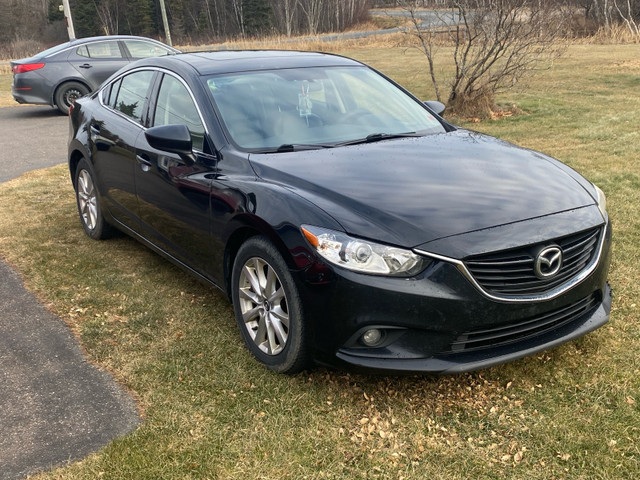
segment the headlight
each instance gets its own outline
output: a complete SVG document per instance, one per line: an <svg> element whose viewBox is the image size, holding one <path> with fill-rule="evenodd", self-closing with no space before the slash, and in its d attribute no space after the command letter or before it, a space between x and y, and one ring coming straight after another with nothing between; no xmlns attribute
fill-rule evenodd
<svg viewBox="0 0 640 480"><path fill-rule="evenodd" d="M594 184L595 189L597 193L597 199L598 207L605 218L607 217L606 208L606 197L604 193L599 187Z"/></svg>
<svg viewBox="0 0 640 480"><path fill-rule="evenodd" d="M420 272L429 264L430 260L415 254L409 250L383 245L351 237L341 232L335 231L313 226L303 225L301 229L305 237L314 248L323 258L336 265L352 270L364 273L406 277L414 275Z"/></svg>

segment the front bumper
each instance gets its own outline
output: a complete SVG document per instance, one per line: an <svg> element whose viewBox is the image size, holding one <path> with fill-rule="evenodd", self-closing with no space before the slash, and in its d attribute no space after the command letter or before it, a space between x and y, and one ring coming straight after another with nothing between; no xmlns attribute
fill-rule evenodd
<svg viewBox="0 0 640 480"><path fill-rule="evenodd" d="M610 259L611 226L607 225L604 233L601 256L596 268L583 280L572 288L545 301L519 302L497 301L486 296L467 279L454 264L437 260L417 277L406 279L363 275L336 268L320 277L302 274L301 289L317 362L321 364L369 371L404 372L455 373L480 369L521 358L572 340L593 331L608 321L611 305L611 290L606 281ZM363 331L375 327L385 332L387 341L375 348L367 348L359 341Z"/></svg>
<svg viewBox="0 0 640 480"><path fill-rule="evenodd" d="M348 365L362 370L394 372L404 372L408 371L439 374L452 374L477 370L512 361L540 352L583 336L608 322L611 306L611 288L606 284L604 291L604 297L598 306L566 324L530 338L508 344L470 352L443 352L427 358L381 358L358 355L348 350L340 350L335 354L338 359Z"/></svg>

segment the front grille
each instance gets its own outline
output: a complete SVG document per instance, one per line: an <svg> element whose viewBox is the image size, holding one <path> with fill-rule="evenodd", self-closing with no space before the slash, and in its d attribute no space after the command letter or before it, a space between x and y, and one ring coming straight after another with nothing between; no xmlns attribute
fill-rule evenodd
<svg viewBox="0 0 640 480"><path fill-rule="evenodd" d="M459 353L498 347L537 336L561 327L581 317L599 306L600 302L599 293L594 294L575 303L535 317L504 325L467 332L461 335L451 344L450 353Z"/></svg>
<svg viewBox="0 0 640 480"><path fill-rule="evenodd" d="M470 257L463 262L476 281L483 289L490 293L503 296L521 296L542 294L567 281L579 273L590 263L597 251L598 240L602 229L597 228L535 245L489 254ZM563 253L563 261L562 266L558 273L552 277L540 279L534 274L535 254L543 247L548 245L556 245L560 247Z"/></svg>

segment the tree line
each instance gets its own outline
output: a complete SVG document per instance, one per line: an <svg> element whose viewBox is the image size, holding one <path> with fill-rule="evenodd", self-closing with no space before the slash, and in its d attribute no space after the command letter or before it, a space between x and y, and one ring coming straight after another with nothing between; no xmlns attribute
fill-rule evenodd
<svg viewBox="0 0 640 480"><path fill-rule="evenodd" d="M366 19L371 5L371 0L165 0L171 34L175 43L180 44L221 41L229 39L273 35L289 36L338 31L342 31ZM139 35L163 39L164 35L161 17L159 0L69 0L77 38L99 35L126 34ZM62 0L0 0L0 7L3 13L0 17L0 44L6 46L22 42L38 42L51 45L66 40L66 32L63 15L59 8Z"/></svg>
<svg viewBox="0 0 640 480"><path fill-rule="evenodd" d="M314 34L330 31L341 31L368 17L369 0L165 0L172 35L181 43L250 37L273 34L280 34L289 36L301 34ZM71 0L78 36L123 33L150 36L162 36L158 0Z"/></svg>

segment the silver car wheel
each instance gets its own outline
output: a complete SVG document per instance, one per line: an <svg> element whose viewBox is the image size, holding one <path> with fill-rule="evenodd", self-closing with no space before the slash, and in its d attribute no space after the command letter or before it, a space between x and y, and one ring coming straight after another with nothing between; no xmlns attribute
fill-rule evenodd
<svg viewBox="0 0 640 480"><path fill-rule="evenodd" d="M68 115L71 106L74 102L77 99L88 94L90 89L81 83L74 81L61 84L56 90L54 96L55 103L61 113Z"/></svg>
<svg viewBox="0 0 640 480"><path fill-rule="evenodd" d="M289 333L289 313L286 295L280 279L272 267L264 260L258 257L252 257L245 262L239 275L239 292L240 308L245 327L256 346L263 352L269 355L276 355L282 352L286 345Z"/></svg>
<svg viewBox="0 0 640 480"><path fill-rule="evenodd" d="M78 204L83 221L89 230L94 230L96 227L98 218L97 197L95 187L92 178L88 171L83 169L79 172L77 189L78 195Z"/></svg>

